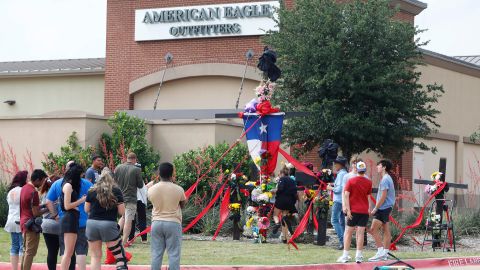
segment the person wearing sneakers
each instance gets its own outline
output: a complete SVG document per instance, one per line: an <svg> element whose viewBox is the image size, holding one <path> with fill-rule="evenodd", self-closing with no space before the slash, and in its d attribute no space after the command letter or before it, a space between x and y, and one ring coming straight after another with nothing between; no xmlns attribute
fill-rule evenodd
<svg viewBox="0 0 480 270"><path fill-rule="evenodd" d="M369 258L369 261L376 261L387 260L388 258L389 247L391 242L391 234L390 230L389 217L395 202L395 192L393 180L389 173L393 166L391 160L379 160L377 167L377 171L381 174L382 178L380 182L377 194L375 206L371 212L373 219L370 230L378 249L377 253L373 257ZM380 228L382 228L384 233L382 242L380 234Z"/></svg>
<svg viewBox="0 0 480 270"><path fill-rule="evenodd" d="M366 164L363 162L357 162L356 166L358 175L350 179L347 183L344 190L345 202L344 200L345 208L345 214L347 218L347 224L344 237L344 247L342 256L340 256L336 262L345 263L351 260L349 253L352 236L356 226L356 240L357 248L355 261L359 263L363 262L363 257L362 253L364 241L364 236L365 228L367 225L369 217L369 196L372 190L372 182L365 176L366 170Z"/></svg>
<svg viewBox="0 0 480 270"><path fill-rule="evenodd" d="M331 223L334 228L336 233L339 240L339 245L338 250L343 250L344 235L345 227L345 217L343 211L342 212L343 206L343 192L345 184L345 175L347 175L346 165L347 159L339 155L334 161L334 167L337 174L335 180L334 185L328 185L326 189L333 191L333 203L331 215Z"/></svg>

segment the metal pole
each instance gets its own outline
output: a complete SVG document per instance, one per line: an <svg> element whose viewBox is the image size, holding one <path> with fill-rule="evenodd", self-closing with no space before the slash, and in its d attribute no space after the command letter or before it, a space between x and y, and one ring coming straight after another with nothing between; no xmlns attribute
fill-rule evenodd
<svg viewBox="0 0 480 270"><path fill-rule="evenodd" d="M244 82L248 65L248 62L252 59L254 55L254 51L251 49L249 49L246 54L246 60L245 64L244 71L242 78L240 87L238 97L236 101L235 109L238 110L239 102L243 90Z"/></svg>
<svg viewBox="0 0 480 270"><path fill-rule="evenodd" d="M172 54L168 52L165 56L164 58L166 62L166 66L161 79L157 93L157 95L154 103L153 110L157 110L156 109L158 102L160 91L163 84L164 78L167 71L169 67L169 65L168 64L172 62L173 58L173 56Z"/></svg>

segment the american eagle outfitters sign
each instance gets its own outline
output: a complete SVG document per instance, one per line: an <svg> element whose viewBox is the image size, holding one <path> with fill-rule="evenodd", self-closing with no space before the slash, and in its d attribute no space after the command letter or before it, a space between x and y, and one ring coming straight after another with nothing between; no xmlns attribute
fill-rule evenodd
<svg viewBox="0 0 480 270"><path fill-rule="evenodd" d="M262 35L271 30L276 30L276 24L274 20L276 17L276 11L280 6L279 1L264 1L258 2L197 6L178 7L154 9L143 9L135 11L135 41L161 40L233 36L245 36Z"/></svg>

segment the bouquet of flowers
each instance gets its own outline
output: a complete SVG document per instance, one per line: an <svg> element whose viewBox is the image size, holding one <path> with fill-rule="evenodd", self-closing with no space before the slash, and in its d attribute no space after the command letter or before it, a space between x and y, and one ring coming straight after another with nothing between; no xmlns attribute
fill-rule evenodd
<svg viewBox="0 0 480 270"><path fill-rule="evenodd" d="M329 193L325 191L321 191L318 196L314 199L314 205L320 219L326 219L328 215L329 208L333 205L333 201L329 199L328 194Z"/></svg>
<svg viewBox="0 0 480 270"><path fill-rule="evenodd" d="M256 94L260 103L266 101L271 100L272 97L275 90L276 84L274 83L266 82L268 83L263 83L256 88L255 91Z"/></svg>
<svg viewBox="0 0 480 270"><path fill-rule="evenodd" d="M425 188L425 193L432 195L442 184L441 180L440 180L443 173L437 171L437 172L432 173L431 178L431 179L434 183L431 185L426 185Z"/></svg>

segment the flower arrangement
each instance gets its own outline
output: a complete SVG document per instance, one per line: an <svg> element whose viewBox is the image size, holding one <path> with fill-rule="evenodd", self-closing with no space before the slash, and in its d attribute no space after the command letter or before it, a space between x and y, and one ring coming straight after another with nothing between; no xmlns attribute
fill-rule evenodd
<svg viewBox="0 0 480 270"><path fill-rule="evenodd" d="M329 208L333 205L333 201L329 199L328 194L329 193L325 191L321 191L318 196L314 199L314 205L316 209L319 218L322 219L326 219L328 215Z"/></svg>
<svg viewBox="0 0 480 270"><path fill-rule="evenodd" d="M304 194L306 198L306 200L310 201L314 198L315 194L315 191L311 189L305 189L304 192Z"/></svg>
<svg viewBox="0 0 480 270"><path fill-rule="evenodd" d="M329 183L334 182L334 177L335 177L332 171L333 170L327 169L322 169L319 174L319 176L318 176L320 180L326 183Z"/></svg>
<svg viewBox="0 0 480 270"><path fill-rule="evenodd" d="M257 227L258 225L259 229L267 229L270 225L270 219L269 221L268 217L260 217L257 222Z"/></svg>
<svg viewBox="0 0 480 270"><path fill-rule="evenodd" d="M437 171L437 172L432 173L431 178L431 179L434 183L431 185L426 185L425 188L425 193L429 194L433 194L442 184L441 180L440 180L443 173Z"/></svg>
<svg viewBox="0 0 480 270"><path fill-rule="evenodd" d="M261 102L272 100L271 99L275 90L276 84L274 83L267 82L259 85L255 90L255 92L258 98L258 100L261 104Z"/></svg>

